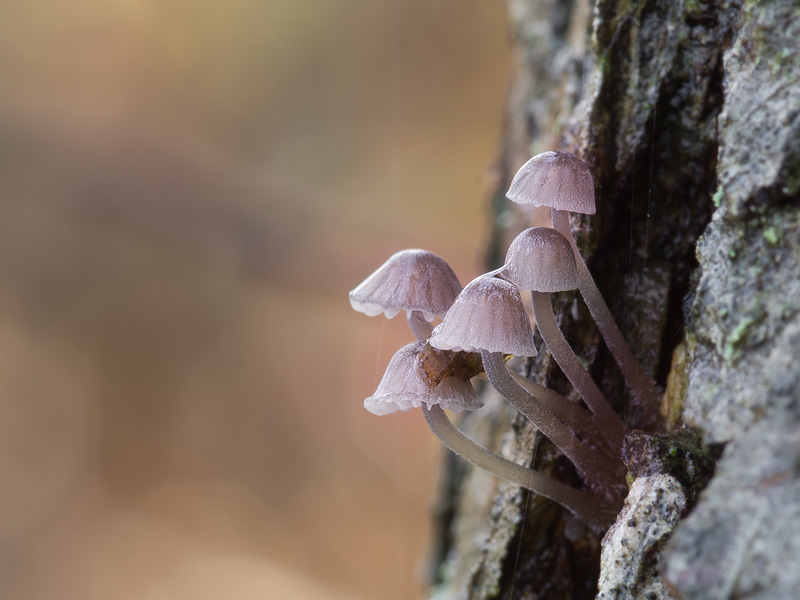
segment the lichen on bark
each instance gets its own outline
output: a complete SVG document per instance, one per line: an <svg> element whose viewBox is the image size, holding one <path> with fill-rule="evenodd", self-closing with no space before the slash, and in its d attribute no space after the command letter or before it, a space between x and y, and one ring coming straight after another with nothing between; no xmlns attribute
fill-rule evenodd
<svg viewBox="0 0 800 600"><path fill-rule="evenodd" d="M666 575L679 593L688 598L795 598L800 584L800 574L796 567L800 529L800 482L796 466L800 460L800 317L800 211L798 177L800 162L800 59L795 49L800 31L800 11L795 1L749 3L741 13L742 24L736 41L725 56L725 106L719 120L719 183L715 216L698 245L701 277L691 306L689 334L695 343L689 365L684 417L689 424L703 431L707 441L726 445L715 476L697 508L679 527L665 557Z"/></svg>

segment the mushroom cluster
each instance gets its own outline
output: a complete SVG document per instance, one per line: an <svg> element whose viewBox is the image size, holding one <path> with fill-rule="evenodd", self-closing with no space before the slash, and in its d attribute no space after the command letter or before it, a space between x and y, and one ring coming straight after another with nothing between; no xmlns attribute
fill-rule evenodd
<svg viewBox="0 0 800 600"><path fill-rule="evenodd" d="M550 207L553 226L527 228L510 244L504 266L470 281L463 289L456 275L443 259L424 250L405 250L394 255L349 294L352 307L371 316L383 314L390 318L405 310L411 331L418 341L401 348L392 359L374 395L364 401L365 408L378 416L419 407L434 434L451 450L478 467L557 502L588 523L602 527L609 525L622 503L625 487L621 450L626 427L584 367L557 325L549 293L579 290L633 394L649 415L648 426L657 430L659 389L637 362L612 317L575 245L569 226L568 212L595 213L594 182L589 168L579 157L567 152L546 152L530 159L515 176L507 195L512 201ZM483 406L469 379L483 372L491 385L518 411L526 417L571 460L585 484L578 489L510 461L475 443L455 427L443 411L477 410ZM583 402L575 402L508 369L507 356L536 357L533 328L537 326L545 345ZM535 326L523 304L522 292L531 293ZM431 325L438 316L443 319L435 328Z"/></svg>

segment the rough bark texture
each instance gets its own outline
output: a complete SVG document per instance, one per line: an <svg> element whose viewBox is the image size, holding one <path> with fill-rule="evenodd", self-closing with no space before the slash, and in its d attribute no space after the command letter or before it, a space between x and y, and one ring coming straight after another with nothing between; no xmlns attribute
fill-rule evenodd
<svg viewBox="0 0 800 600"><path fill-rule="evenodd" d="M498 265L512 236L531 223L546 224L546 215L525 213L504 199L505 184L528 156L549 149L569 149L584 158L593 170L598 193L598 214L571 221L581 249L633 350L666 391L663 410L673 434L631 437L624 456L633 482L623 515L606 537L600 574L601 532L589 532L557 506L458 464L442 501L440 546L436 554L432 593L435 598L795 598L800 585L796 557L800 551L800 315L800 52L800 6L793 0L743 1L509 0L509 10L518 47L517 72L511 94L501 165L502 180L493 202L496 217L488 267ZM463 423L477 440L515 460L550 472L565 481L576 481L570 465L522 419L497 400ZM554 302L565 332L576 351L590 362L590 373L633 428L637 417L617 370L578 297L567 293ZM545 352L527 366L532 376L565 394L571 389Z"/></svg>

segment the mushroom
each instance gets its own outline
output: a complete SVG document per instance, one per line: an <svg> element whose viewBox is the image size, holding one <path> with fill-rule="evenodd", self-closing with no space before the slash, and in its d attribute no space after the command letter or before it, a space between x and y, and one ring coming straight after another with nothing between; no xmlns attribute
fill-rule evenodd
<svg viewBox="0 0 800 600"><path fill-rule="evenodd" d="M537 155L528 160L515 175L506 196L516 203L550 207L555 209L586 214L596 213L594 186L592 174L585 162L572 153L559 151L549 151Z"/></svg>
<svg viewBox="0 0 800 600"><path fill-rule="evenodd" d="M523 306L519 291L507 281L491 277L481 276L468 283L456 299L442 322L434 329L430 342L432 346L445 350L464 350L470 352L485 350L490 352L512 354L519 356L536 356L537 352L528 316Z"/></svg>
<svg viewBox="0 0 800 600"><path fill-rule="evenodd" d="M348 294L352 308L369 316L376 316L382 313L389 319L405 309L410 327L417 340L427 340L432 330L431 322L438 316L443 316L463 287L450 266L439 256L425 250L409 249L394 254L380 267Z"/></svg>
<svg viewBox="0 0 800 600"><path fill-rule="evenodd" d="M596 213L594 184L591 172L585 162L572 153L549 151L535 156L525 163L514 177L507 193L509 199L517 203L551 207L552 226L561 233L569 242L575 257L579 282L578 287L601 334L612 354L634 396L639 402L644 413L645 426L655 430L663 425L658 410L661 394L652 378L645 373L624 338L578 250L569 225L569 212L592 214Z"/></svg>
<svg viewBox="0 0 800 600"><path fill-rule="evenodd" d="M524 231L514 239L508 249L505 268L502 274L515 284L521 290L530 290L533 303L534 318L544 341L558 365L579 393L597 419L600 431L609 444L614 456L619 457L624 435L624 426L599 389L582 365L561 332L555 320L550 299L550 292L573 290L579 286L574 256L570 245L563 235L554 229L545 227L534 227Z"/></svg>
<svg viewBox="0 0 800 600"><path fill-rule="evenodd" d="M398 350L392 358L375 393L364 401L364 407L373 414L382 416L423 406L430 408L434 404L456 412L481 408L483 404L468 381L453 377L444 377L435 387L429 386L417 371L417 361L419 354L427 346L423 340L409 344Z"/></svg>
<svg viewBox="0 0 800 600"><path fill-rule="evenodd" d="M617 484L621 476L619 460L594 451L580 440L562 420L574 406L557 400L558 395L543 395L537 398L515 381L507 369L503 355L536 356L531 325L517 287L510 282L495 278L478 277L466 286L446 314L443 321L434 330L429 342L433 347L449 350L479 351L487 377L495 389L515 408L535 424L574 464L585 480L607 490Z"/></svg>
<svg viewBox="0 0 800 600"><path fill-rule="evenodd" d="M374 395L364 401L365 408L374 414L383 415L390 414L399 410L406 411L413 407L421 407L427 423L435 435L452 451L476 466L504 479L554 500L590 523L606 526L613 520L617 506L607 499L577 490L493 453L471 440L453 425L443 410L474 410L484 405L475 393L469 381L454 377L445 377L438 385L431 387L419 375L416 367L419 354L425 346L424 341L405 345L393 357Z"/></svg>

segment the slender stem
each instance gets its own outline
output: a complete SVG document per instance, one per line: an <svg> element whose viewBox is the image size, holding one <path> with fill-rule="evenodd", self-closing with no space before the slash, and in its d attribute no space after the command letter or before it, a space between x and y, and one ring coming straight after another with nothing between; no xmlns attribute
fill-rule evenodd
<svg viewBox="0 0 800 600"><path fill-rule="evenodd" d="M482 350L481 355L486 374L494 388L517 410L525 416L569 458L586 481L606 489L617 484L622 478L622 465L618 452L612 458L597 452L579 440L572 431L538 400L515 381L508 371L501 353L494 353Z"/></svg>
<svg viewBox="0 0 800 600"><path fill-rule="evenodd" d="M542 495L562 505L584 520L606 526L613 521L617 508L604 498L572 488L547 476L517 464L491 452L473 441L452 424L442 409L437 404L428 409L423 402L422 409L426 420L433 433L452 451L474 465L487 471L498 477Z"/></svg>
<svg viewBox="0 0 800 600"><path fill-rule="evenodd" d="M558 418L563 421L568 428L583 439L597 439L599 434L594 421L590 413L576 403L546 387L539 384L534 381L516 373L508 371L517 383L528 391L535 399L539 401Z"/></svg>
<svg viewBox="0 0 800 600"><path fill-rule="evenodd" d="M409 326L413 334L418 341L425 341L429 339L433 328L431 323L424 318L421 311L415 310L409 314L407 318Z"/></svg>
<svg viewBox="0 0 800 600"><path fill-rule="evenodd" d="M602 439L591 413L570 399L520 374L508 369L508 372L521 387L532 396L530 402L540 401L544 407L557 417L576 435L584 441ZM477 376L486 381L490 381L485 372Z"/></svg>
<svg viewBox="0 0 800 600"><path fill-rule="evenodd" d="M652 378L645 373L625 340L578 250L569 225L568 212L551 209L553 227L565 236L572 246L576 261L579 279L579 289L590 312L604 340L619 367L628 386L643 412L643 426L651 430L663 429L663 420L658 412L661 400L661 394Z"/></svg>
<svg viewBox="0 0 800 600"><path fill-rule="evenodd" d="M624 425L606 400L602 393L581 364L556 323L552 308L549 292L530 291L533 303L534 318L544 341L556 362L584 400L596 418L602 435L609 443L616 456L619 456L624 435Z"/></svg>

